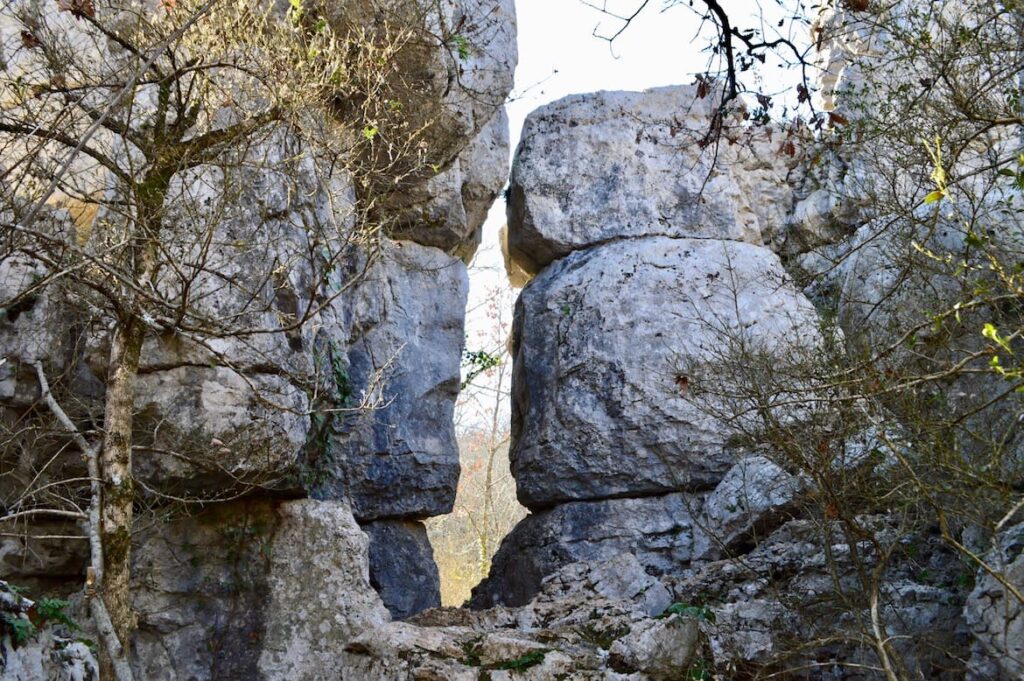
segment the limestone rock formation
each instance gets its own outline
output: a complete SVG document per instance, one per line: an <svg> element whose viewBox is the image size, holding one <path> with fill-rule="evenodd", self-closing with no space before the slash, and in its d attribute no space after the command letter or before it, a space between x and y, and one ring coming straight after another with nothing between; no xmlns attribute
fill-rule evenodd
<svg viewBox="0 0 1024 681"><path fill-rule="evenodd" d="M953 295L928 248L974 265L970 244L984 237L1018 252L1016 219L997 208L942 206L934 219L903 231L887 216L874 216L854 187L865 168L840 154L815 161L819 168L790 168L784 154L758 144L727 154L713 170L702 164L701 146L683 131L696 126L707 104L693 89L679 88L636 93L578 94L537 111L527 122L513 168L506 259L511 278L532 277L518 300L513 335L513 433L510 457L520 499L532 512L507 536L469 606L524 605L573 561L595 561L626 550L702 624L715 670L740 676L756 669L780 672L812 664L817 678L842 679L851 665L877 665L877 650L860 628L871 619L909 674L938 679L967 658L968 624L974 629L976 674L1006 674L994 660L1011 657L1017 610L989 607L1009 592L988 580L968 599L970 578L954 552L926 526L907 525L898 512L843 517L841 507L827 501L837 480L859 494L905 475L906 459L925 454L906 449L904 428L891 414L874 413L856 425L825 417L812 404L826 401L793 370L788 400L773 385L769 398L755 404L727 391L702 396L707 377L728 371L738 350L749 376L764 376L764 357L781 373L840 352L904 342L908 324ZM949 404L963 403L964 418L978 439L1017 448L1013 412L965 411L999 389L991 372L956 381ZM896 347L884 357L896 370L910 360L927 365L929 334L962 333L952 352L959 358L980 347L980 324L1005 314L1010 329L1016 312L988 307L956 316L961 328L921 329L912 348ZM776 398L787 407L762 416L777 428L793 428L793 451L755 440L745 418ZM818 308L789 279L810 272L822 275L810 289ZM743 203L747 196L769 197L770 208ZM1001 553L1001 563L1015 566L1013 549ZM715 188L697 199L702 181Z"/></svg>
<svg viewBox="0 0 1024 681"><path fill-rule="evenodd" d="M508 249L514 263L532 274L570 252L617 239L657 235L736 240L759 244L783 227L793 194L787 182L789 156L778 152L783 143L765 138L752 145L708 144L704 140L719 98L712 94L700 99L696 86L674 86L642 92L605 92L570 96L537 110L527 118L513 168L510 189Z"/></svg>
<svg viewBox="0 0 1024 681"><path fill-rule="evenodd" d="M351 499L355 516L361 520L406 517L421 518L449 512L454 502L459 463L452 417L460 379L460 365L463 342L463 318L468 286L465 264L437 250L406 241L385 245L381 259L369 268L356 290L345 299L348 335L330 340L327 365L340 392L339 411L324 429L325 447L306 461L307 477L315 497Z"/></svg>
<svg viewBox="0 0 1024 681"><path fill-rule="evenodd" d="M397 617L404 617L438 603L437 569L419 520L451 510L459 469L451 415L459 385L467 282L465 263L479 239L479 226L505 180L508 149L507 117L503 109L517 58L513 0L347 0L320 4L337 33L399 31L406 37L384 88L391 110L404 112L410 128L421 126L422 155L430 173L394 168L395 176L381 179L394 195L383 201L339 171L326 183L324 168L292 134L270 129L237 156L238 167L203 164L176 175L167 194L166 219L183 226L180 240L169 239L159 294L188 301L185 313L220 328L237 326L256 331L239 335L170 333L159 319L149 319L136 388L134 462L141 517L135 529L134 594L139 620L133 662L138 678L200 679L225 678L310 679L337 677L336 655L350 636L389 619L374 585ZM31 434L38 425L53 434L5 447L0 503L24 505L23 488L88 476L81 456L41 404L35 364L40 362L62 405L89 438L102 430L109 326L83 293L58 284L28 295L0 316L0 410L4 425ZM81 533L77 522L41 517L23 526L25 536L0 538L0 575L16 582L34 579L69 591L81 588L88 543L57 538ZM117 220L55 202L39 224L55 237L102 249L101 220ZM43 274L26 259L0 260L0 300L32 290ZM371 240L354 229L367 214L385 228ZM57 8L55 22L74 28L83 23ZM355 102L339 97L335 114L344 119ZM142 97L135 126L154 115ZM74 505L87 508L86 490L67 494ZM329 238L317 241L309 225L324 225ZM0 16L6 41L15 18ZM338 168L361 159L337 158ZM34 55L21 49L15 61Z"/></svg>
<svg viewBox="0 0 1024 681"><path fill-rule="evenodd" d="M700 496L679 493L660 496L568 502L547 510L532 513L519 523L503 541L493 560L490 576L474 590L470 605L475 608L486 608L496 605L523 606L535 597L545 579L570 564L583 561L603 561L625 551L632 553L643 567L660 575L688 562L703 550L705 539L696 520L702 505Z"/></svg>
<svg viewBox="0 0 1024 681"><path fill-rule="evenodd" d="M407 198L411 201L418 195L422 195L419 204L411 208L402 227L395 231L395 235L455 253L468 263L480 241L480 232L488 210L506 182L509 147L508 117L502 107L460 154L449 168L431 178Z"/></svg>
<svg viewBox="0 0 1024 681"><path fill-rule="evenodd" d="M831 525L825 537L812 521L802 519L785 522L744 554L717 561L703 562L663 579L676 601L706 606L714 625L705 627L716 669L735 670L752 663L763 668L792 669L800 666L803 652L788 647L788 641L812 642L834 636L835 644L809 648L823 662L819 679L843 679L848 672L843 662L872 663L874 652L868 645L858 645L859 618L868 616L867 603L842 606L829 596L837 581L842 589L857 590L859 561L873 567L876 556L853 556L838 525ZM957 585L962 565L935 537L906 537L907 546L914 542L914 557L902 556L886 566L880 601L901 658L915 675L918 670L928 678L944 678L939 672L947 663L946 654L954 656L963 648L964 631L958 614L964 587ZM860 519L889 539L900 530L883 517Z"/></svg>
<svg viewBox="0 0 1024 681"><path fill-rule="evenodd" d="M983 558L1006 582L1001 582L990 572L980 568L976 585L966 602L964 615L974 637L974 644L967 677L973 680L991 679L1000 681L1020 678L1024 673L1024 603L1020 601L1021 587L1024 583L1024 523L1007 528L995 537L995 546Z"/></svg>
<svg viewBox="0 0 1024 681"><path fill-rule="evenodd" d="M729 471L718 486L704 499L702 530L707 539L706 553L696 556L702 560L712 559L737 548L741 542L749 540L753 533L763 531L764 527L779 524L780 516L792 510L808 486L806 482L788 472L767 458L760 456L752 456L741 460Z"/></svg>
<svg viewBox="0 0 1024 681"><path fill-rule="evenodd" d="M764 248L734 241L653 237L618 241L576 253L550 266L524 289L517 304L513 343L514 359L512 468L521 502L533 509L572 499L598 499L714 486L736 460L728 445L731 434L705 405L690 400L689 383L694 372L721 359L729 346L743 341L753 349L771 347L793 353L812 348L817 338L817 314L807 299L792 287L776 255Z"/></svg>
<svg viewBox="0 0 1024 681"><path fill-rule="evenodd" d="M531 679L537 681L561 679L677 679L697 668L701 642L697 619L665 611L669 605L665 588L646 573L635 558L626 553L601 561L573 564L548 579L541 594L518 610L501 607L483 611L444 609L427 611L407 622L394 622L362 635L347 646L342 660L354 678L392 679L425 678L478 679L483 675L493 679Z"/></svg>

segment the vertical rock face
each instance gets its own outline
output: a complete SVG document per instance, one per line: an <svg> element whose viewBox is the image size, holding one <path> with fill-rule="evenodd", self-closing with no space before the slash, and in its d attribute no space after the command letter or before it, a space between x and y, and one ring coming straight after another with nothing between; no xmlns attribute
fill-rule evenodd
<svg viewBox="0 0 1024 681"><path fill-rule="evenodd" d="M371 208L387 229L374 244L345 249L336 269L314 268L322 255L306 228L310 220L330 224L341 241L348 238L366 199L346 178L327 182L301 141L274 130L253 144L237 177L205 164L176 176L168 193L168 220L210 223L209 244L188 237L167 245L176 262L190 263L201 250L214 272L198 272L190 284L196 315L285 330L196 343L182 334L149 333L145 341L138 380L134 463L141 503L153 513L141 519L135 536L134 595L140 623L133 658L138 678L195 680L229 678L304 679L338 678L337 656L349 637L394 617L405 617L440 603L437 570L421 519L450 511L460 468L451 417L459 386L467 283L465 259L474 251L485 214L505 181L509 127L503 107L517 59L513 0L349 0L321 4L338 33L398 26L413 36L397 55L388 97L426 131L423 139L432 177L401 178L403 191ZM102 423L108 330L78 307L75 292L52 286L0 315L0 407L6 428L44 421L34 363L41 362L73 419L89 432ZM0 575L15 582L41 578L77 589L85 575L86 543L53 538L80 532L74 523L43 520L20 536L0 539ZM79 453L61 436L4 449L0 502L14 504L23 486L86 476ZM37 282L41 273L27 260L0 261L0 298L7 300ZM80 214L55 208L45 227L60 238L81 238ZM181 278L169 271L162 293L180 295ZM198 502L191 517L181 518L178 498ZM308 315L300 329L287 326Z"/></svg>
<svg viewBox="0 0 1024 681"><path fill-rule="evenodd" d="M387 243L378 262L372 265L345 303L347 335L329 339L326 365L341 394L337 412L323 434L325 447L309 456L306 475L315 497L351 499L354 513L361 520L404 517L423 518L451 511L460 468L452 418L459 383L463 333L463 320L468 284L464 263L435 249L408 242Z"/></svg>
<svg viewBox="0 0 1024 681"><path fill-rule="evenodd" d="M159 523L140 535L135 552L134 606L140 620L135 645L135 668L142 678L182 680L207 678L330 679L331 658L355 633L387 621L387 612L368 579L368 541L344 503L304 500L287 502L255 501L224 504L190 518Z"/></svg>
<svg viewBox="0 0 1024 681"><path fill-rule="evenodd" d="M358 633L386 621L387 613L379 597L369 583L368 540L344 505L307 500L284 504L278 511L279 525L269 549L267 584L269 589L268 616L258 666L262 674L270 679L329 678L336 675L333 667L339 650Z"/></svg>
<svg viewBox="0 0 1024 681"><path fill-rule="evenodd" d="M1007 528L994 538L994 547L983 559L1002 576L1006 583L1001 583L993 574L983 572L967 601L964 614L975 640L970 663L968 679L988 679L1008 680L1024 677L1024 605L1021 601L1021 587L1024 583L1024 523Z"/></svg>

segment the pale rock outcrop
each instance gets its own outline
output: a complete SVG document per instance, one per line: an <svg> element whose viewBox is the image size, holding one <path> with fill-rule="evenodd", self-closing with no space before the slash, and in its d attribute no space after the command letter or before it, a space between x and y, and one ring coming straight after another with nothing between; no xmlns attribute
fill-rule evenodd
<svg viewBox="0 0 1024 681"><path fill-rule="evenodd" d="M699 654L701 638L696 619L675 614L660 617L668 606L666 589L646 573L638 561L627 553L606 560L569 565L546 581L543 591L530 603L516 609L501 607L480 611L445 609L425 611L408 622L394 622L367 632L347 645L342 660L352 678L383 679L435 678L475 680L479 678L554 681L558 679L678 679L690 671Z"/></svg>
<svg viewBox="0 0 1024 681"><path fill-rule="evenodd" d="M81 633L62 622L42 619L34 602L14 591L7 582L0 581L0 677L7 681L99 681L99 667L93 652L80 638Z"/></svg>
<svg viewBox="0 0 1024 681"><path fill-rule="evenodd" d="M361 532L346 505L305 500L283 504L278 510L279 525L267 552L269 600L266 611L268 615L258 668L267 679L337 679L336 653L355 635L388 620L387 611L369 583L368 538Z"/></svg>
<svg viewBox="0 0 1024 681"><path fill-rule="evenodd" d="M761 244L783 228L793 198L787 179L791 157L779 151L785 142L766 134L746 144L703 144L719 98L712 93L700 99L697 86L675 86L640 92L605 92L570 96L536 110L527 118L510 179L508 249L514 263L531 274L573 251L616 239L657 235L735 240Z"/></svg>
<svg viewBox="0 0 1024 681"><path fill-rule="evenodd" d="M134 643L134 669L143 678L175 680L233 678L300 679L307 680L337 678L333 657L356 633L386 622L388 613L371 586L368 573L368 541L343 503L306 500L282 502L255 500L216 505L194 517L157 524L139 535L135 552L133 597L140 624Z"/></svg>
<svg viewBox="0 0 1024 681"><path fill-rule="evenodd" d="M361 528L369 537L369 570L371 584L378 593L393 618L399 620L407 618L429 608L440 607L441 603L439 574L425 526L420 522L405 520L381 520L361 524Z"/></svg>
<svg viewBox="0 0 1024 681"><path fill-rule="evenodd" d="M691 399L689 384L691 374L726 357L728 347L742 339L750 351L766 348L795 355L818 344L817 314L808 300L791 286L778 258L769 249L735 241L655 237L617 241L573 254L549 267L524 289L517 304L513 340L515 362L511 461L521 502L534 509L569 500L633 496L715 486L737 458L728 445L731 433L706 406Z"/></svg>
<svg viewBox="0 0 1024 681"><path fill-rule="evenodd" d="M974 642L967 677L973 681L1007 681L1024 677L1024 603L1020 600L1024 591L1024 523L1005 528L995 539L995 546L983 558L1007 583L1002 583L984 569L979 569L976 585L966 602L964 616L974 638Z"/></svg>
<svg viewBox="0 0 1024 681"><path fill-rule="evenodd" d="M424 126L428 152L434 161L447 167L463 147L484 127L512 89L514 69L518 60L514 1L510 0L448 0L441 2L426 0L318 0L313 3L342 36L354 30L375 30L385 26L412 31L411 39L406 40L393 58L399 75L385 84L388 99L398 102L413 126Z"/></svg>

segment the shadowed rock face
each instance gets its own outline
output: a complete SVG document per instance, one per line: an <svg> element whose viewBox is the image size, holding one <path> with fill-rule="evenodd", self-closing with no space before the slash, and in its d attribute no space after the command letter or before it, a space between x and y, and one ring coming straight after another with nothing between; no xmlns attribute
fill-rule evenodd
<svg viewBox="0 0 1024 681"><path fill-rule="evenodd" d="M326 447L309 455L306 474L313 496L326 499L350 499L357 518L363 521L385 518L423 518L451 511L460 468L452 417L460 379L464 313L468 282L464 263L435 249L408 242L390 243L345 303L347 335L332 342L327 365L341 395L341 409L322 432Z"/></svg>
<svg viewBox="0 0 1024 681"><path fill-rule="evenodd" d="M361 528L369 536L369 564L371 584L378 593L393 618L397 620L405 619L427 609L441 606L440 579L425 526L420 522L397 520L381 520L362 524Z"/></svg>
<svg viewBox="0 0 1024 681"><path fill-rule="evenodd" d="M972 651L970 679L980 681L987 678L998 679L1020 678L1024 673L1024 606L1007 585L1000 583L992 574L982 574L967 601L964 612L965 619L975 639ZM992 549L984 557L987 563L1003 575L1010 587L1016 588L1019 594L1024 581L1024 523L1007 528L994 537Z"/></svg>
<svg viewBox="0 0 1024 681"><path fill-rule="evenodd" d="M545 578L571 563L606 560L622 552L632 552L642 566L654 574L661 574L687 562L700 551L705 540L696 522L703 501L698 495L672 494L658 497L563 503L551 509L533 513L520 522L504 540L493 560L490 576L475 589L469 604L473 608L487 608L497 605L524 606L538 593Z"/></svg>

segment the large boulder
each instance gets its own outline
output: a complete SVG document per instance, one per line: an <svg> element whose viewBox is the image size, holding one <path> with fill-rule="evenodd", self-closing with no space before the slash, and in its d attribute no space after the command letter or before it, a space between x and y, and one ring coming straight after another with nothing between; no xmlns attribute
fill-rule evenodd
<svg viewBox="0 0 1024 681"><path fill-rule="evenodd" d="M135 544L132 593L140 624L134 641L133 662L137 677L180 681L227 678L312 679L333 678L334 656L357 633L388 621L387 611L368 582L368 541L344 503L305 500L290 502L249 501L218 505L195 516L144 527Z"/></svg>
<svg viewBox="0 0 1024 681"><path fill-rule="evenodd" d="M474 608L485 608L497 605L519 606L528 603L540 590L544 580L569 564L584 561L604 561L624 552L632 553L642 566L658 574L669 572L686 564L697 554L706 550L706 539L699 525L699 516L702 499L685 493L643 498L564 503L552 509L531 514L521 521L503 541L493 560L490 576L475 588L469 604Z"/></svg>
<svg viewBox="0 0 1024 681"><path fill-rule="evenodd" d="M489 209L506 182L509 151L508 115L503 107L497 110L489 122L470 142L448 169L437 174L420 186L405 193L402 198L409 203L398 227L393 231L396 237L435 247L454 253L467 262L471 259L481 239L481 230Z"/></svg>
<svg viewBox="0 0 1024 681"><path fill-rule="evenodd" d="M744 131L749 143L733 144L725 139L709 145L706 140L720 99L713 94L701 98L697 86L675 86L640 92L605 92L570 96L534 111L527 119L516 155L510 184L508 250L514 263L531 274L570 252L615 239L657 235L737 240L760 244L784 226L793 195L787 182L789 156L779 151L785 141Z"/></svg>
<svg viewBox="0 0 1024 681"><path fill-rule="evenodd" d="M795 511L796 504L808 486L805 480L791 474L764 456L750 456L739 461L705 500L702 528L709 540L706 545L706 553L697 557L704 560L722 557L767 528L780 524L780 519Z"/></svg>
<svg viewBox="0 0 1024 681"><path fill-rule="evenodd" d="M790 285L777 257L765 248L734 241L656 237L616 242L573 254L546 269L524 289L517 304L513 336L514 370L511 460L521 502L533 509L568 500L635 496L715 486L734 461L729 430L707 406L690 398L689 381L692 370L715 367L741 339L750 353L764 347L796 357L801 350L813 350L819 338L817 315L810 302Z"/></svg>

